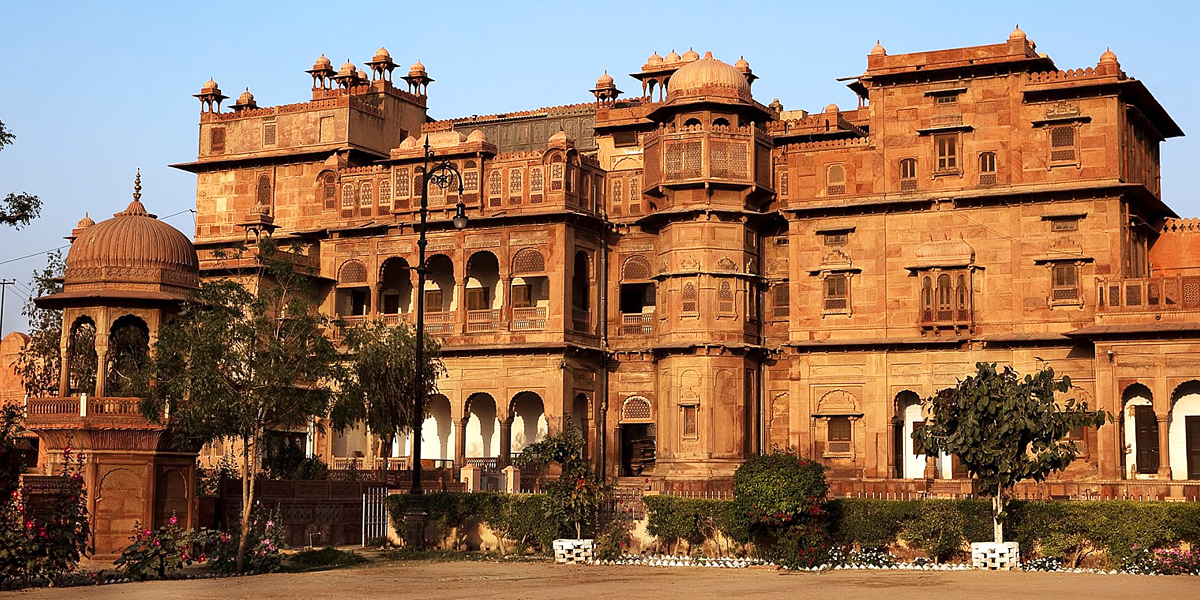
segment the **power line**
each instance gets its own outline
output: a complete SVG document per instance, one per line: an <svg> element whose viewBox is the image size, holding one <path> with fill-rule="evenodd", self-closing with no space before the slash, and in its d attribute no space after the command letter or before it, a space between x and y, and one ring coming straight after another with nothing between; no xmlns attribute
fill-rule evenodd
<svg viewBox="0 0 1200 600"><path fill-rule="evenodd" d="M16 283L16 280L6 279L0 279L0 336L3 336L3 322L5 298L5 293L8 286Z"/></svg>
<svg viewBox="0 0 1200 600"><path fill-rule="evenodd" d="M0 265L7 264L47 254L59 250L68 248L71 246L68 244L42 251L6 260L0 261ZM160 220L166 220L184 213L193 213L193 221L195 210L193 209L186 209L161 218Z"/></svg>

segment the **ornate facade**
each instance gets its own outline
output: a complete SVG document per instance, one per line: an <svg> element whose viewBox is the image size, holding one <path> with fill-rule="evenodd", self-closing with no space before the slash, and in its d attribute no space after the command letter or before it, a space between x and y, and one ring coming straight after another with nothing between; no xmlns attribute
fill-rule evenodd
<svg viewBox="0 0 1200 600"><path fill-rule="evenodd" d="M336 71L324 56L313 65L310 101L260 108L248 91L227 112L215 81L203 86L198 159L174 166L197 174L197 246L202 276L217 276L237 267L213 252L247 240L248 231L271 227L277 239L301 244L322 275L323 311L351 322L374 318L411 323L417 293L424 293L428 331L442 338L448 372L431 404L422 455L455 464L501 465L524 445L572 420L586 432L589 454L613 477L641 475L669 483L725 480L746 456L777 445L823 461L844 480L953 479L957 466L948 458L914 456L908 436L921 421L920 399L972 372L977 361L998 361L1026 372L1046 363L1071 377L1078 395L1118 416L1117 425L1075 434L1085 454L1066 475L1074 480L1200 479L1200 232L1194 221L1180 220L1160 198L1158 143L1183 133L1140 81L1126 75L1110 50L1092 67L1062 71L1018 29L1000 44L898 55L872 48L863 74L849 82L858 106L810 113L754 100L755 75L744 58L730 64L696 52L652 56L633 75L641 95L625 96L607 73L591 89L595 101L507 114L432 121L427 115L431 78L419 62L397 83L391 56L382 48L362 72L349 62ZM458 194L430 187L428 284L415 291L416 223L425 142L459 168L471 225L460 232L449 225ZM375 456L365 431L310 435L311 450L337 466Z"/></svg>

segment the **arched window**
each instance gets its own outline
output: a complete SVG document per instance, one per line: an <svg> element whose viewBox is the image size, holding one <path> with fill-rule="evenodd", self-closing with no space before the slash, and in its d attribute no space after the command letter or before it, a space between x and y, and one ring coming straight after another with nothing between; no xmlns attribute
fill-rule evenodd
<svg viewBox="0 0 1200 600"><path fill-rule="evenodd" d="M725 118L716 118L712 123L714 127L722 127L727 128L730 126L730 122Z"/></svg>
<svg viewBox="0 0 1200 600"><path fill-rule="evenodd" d="M933 300L932 281L930 276L925 276L922 281L921 300L921 320L924 322L933 322Z"/></svg>
<svg viewBox="0 0 1200 600"><path fill-rule="evenodd" d="M997 171L996 156L995 152L984 152L979 154L979 159L980 185L993 185L997 182L996 171Z"/></svg>
<svg viewBox="0 0 1200 600"><path fill-rule="evenodd" d="M378 187L378 199L377 201L380 215L382 215L390 212L392 203L391 190L392 192L391 183L389 180L384 179L379 182Z"/></svg>
<svg viewBox="0 0 1200 600"><path fill-rule="evenodd" d="M320 180L322 192L321 193L325 209L336 209L336 176L331 172L326 172L321 176Z"/></svg>
<svg viewBox="0 0 1200 600"><path fill-rule="evenodd" d="M901 160L899 164L900 170L901 191L915 191L917 188L917 161L912 158L906 158Z"/></svg>
<svg viewBox="0 0 1200 600"><path fill-rule="evenodd" d="M952 319L952 281L950 275L944 273L938 276L936 289L937 317L938 321L948 321Z"/></svg>
<svg viewBox="0 0 1200 600"><path fill-rule="evenodd" d="M353 184L344 184L342 188L342 192L341 213L343 217L348 217L353 216L356 200L356 194Z"/></svg>
<svg viewBox="0 0 1200 600"><path fill-rule="evenodd" d="M648 280L651 275L651 266L649 260L645 257L641 255L635 255L627 258L622 267L621 281L637 281Z"/></svg>
<svg viewBox="0 0 1200 600"><path fill-rule="evenodd" d="M612 191L611 198L613 205L618 205L622 203L624 199L623 197L622 180L617 179L612 182Z"/></svg>
<svg viewBox="0 0 1200 600"><path fill-rule="evenodd" d="M343 265L340 270L337 283L342 284L367 283L367 271L363 263L357 260L348 260Z"/></svg>
<svg viewBox="0 0 1200 600"><path fill-rule="evenodd" d="M270 206L271 190L271 182L270 177L266 174L261 174L258 179L256 194L256 205Z"/></svg>
<svg viewBox="0 0 1200 600"><path fill-rule="evenodd" d="M523 173L521 169L511 169L509 172L509 201L514 204L519 204L524 190Z"/></svg>
<svg viewBox="0 0 1200 600"><path fill-rule="evenodd" d="M373 191L373 185L369 182L363 182L360 186L359 203L362 216L370 216L374 202Z"/></svg>
<svg viewBox="0 0 1200 600"><path fill-rule="evenodd" d="M696 127L700 127L701 123L699 119L694 118L690 118L685 121L684 126L685 128Z"/></svg>
<svg viewBox="0 0 1200 600"><path fill-rule="evenodd" d="M846 178L844 166L837 164L828 166L827 173L827 195L831 196L838 195L844 195L846 192Z"/></svg>
<svg viewBox="0 0 1200 600"><path fill-rule="evenodd" d="M542 167L532 167L530 170L530 191L533 193L541 193L543 190L543 171Z"/></svg>
<svg viewBox="0 0 1200 600"><path fill-rule="evenodd" d="M968 292L969 290L965 276L961 273L958 277L956 289L956 301L957 319L961 321L967 320L967 316L969 304L968 299Z"/></svg>
<svg viewBox="0 0 1200 600"><path fill-rule="evenodd" d="M684 284L682 295L682 311L688 313L694 313L698 311L697 292L695 285L690 282Z"/></svg>
<svg viewBox="0 0 1200 600"><path fill-rule="evenodd" d="M718 310L722 313L733 313L734 309L734 296L730 282L727 280L721 282L718 293Z"/></svg>
<svg viewBox="0 0 1200 600"><path fill-rule="evenodd" d="M499 170L495 170L489 175L488 186L489 206L498 206L501 204L502 184L502 175Z"/></svg>
<svg viewBox="0 0 1200 600"><path fill-rule="evenodd" d="M464 194L471 194L479 191L479 173L476 162L472 160L469 160L464 163L463 170L463 174Z"/></svg>
<svg viewBox="0 0 1200 600"><path fill-rule="evenodd" d="M524 248L517 252L512 259L512 275L519 275L537 273L543 273L545 270L545 263L543 255L536 248Z"/></svg>
<svg viewBox="0 0 1200 600"><path fill-rule="evenodd" d="M652 414L650 402L646 398L639 396L633 396L625 400L622 405L621 418L621 423L635 423L639 422L646 423L650 422Z"/></svg>
<svg viewBox="0 0 1200 600"><path fill-rule="evenodd" d="M629 214L639 214L641 210L641 197L640 180L637 176L630 178L629 189Z"/></svg>

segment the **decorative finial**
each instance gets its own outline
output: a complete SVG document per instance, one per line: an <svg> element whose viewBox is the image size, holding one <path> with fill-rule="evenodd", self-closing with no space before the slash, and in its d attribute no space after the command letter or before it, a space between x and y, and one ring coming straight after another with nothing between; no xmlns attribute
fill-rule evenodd
<svg viewBox="0 0 1200 600"><path fill-rule="evenodd" d="M133 197L134 201L140 201L141 193L140 172L140 168L138 168L136 173Z"/></svg>

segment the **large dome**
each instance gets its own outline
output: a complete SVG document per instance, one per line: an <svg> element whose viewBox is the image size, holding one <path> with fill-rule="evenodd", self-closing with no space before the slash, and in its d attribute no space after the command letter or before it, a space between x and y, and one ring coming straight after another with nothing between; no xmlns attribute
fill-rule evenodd
<svg viewBox="0 0 1200 600"><path fill-rule="evenodd" d="M150 215L139 200L134 199L124 211L115 214L112 218L82 229L72 243L65 262L64 290L61 296L114 297L157 299L182 298L199 284L197 255L191 242L182 232Z"/></svg>
<svg viewBox="0 0 1200 600"><path fill-rule="evenodd" d="M668 80L668 102L692 98L714 97L748 102L752 101L751 87L746 75L733 66L711 57L711 53L706 53L705 57L691 62L680 68Z"/></svg>

